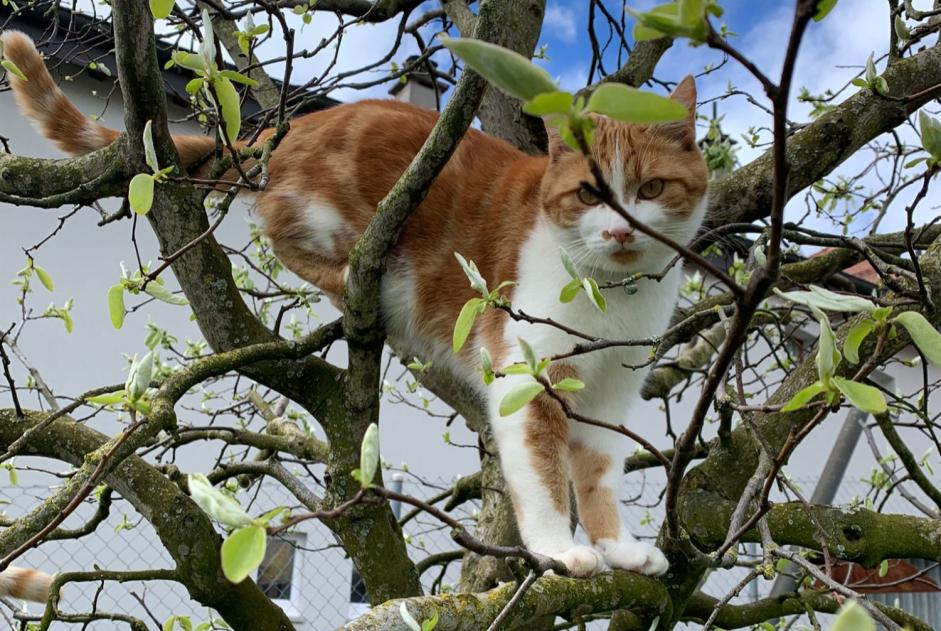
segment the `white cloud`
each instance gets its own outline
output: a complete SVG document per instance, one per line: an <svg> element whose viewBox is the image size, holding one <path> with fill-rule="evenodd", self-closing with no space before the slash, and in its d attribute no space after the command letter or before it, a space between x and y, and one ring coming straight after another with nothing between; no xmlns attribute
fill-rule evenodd
<svg viewBox="0 0 941 631"><path fill-rule="evenodd" d="M564 42L570 43L575 41L576 37L576 20L574 11L570 8L554 4L547 9L544 20L544 26L554 35Z"/></svg>

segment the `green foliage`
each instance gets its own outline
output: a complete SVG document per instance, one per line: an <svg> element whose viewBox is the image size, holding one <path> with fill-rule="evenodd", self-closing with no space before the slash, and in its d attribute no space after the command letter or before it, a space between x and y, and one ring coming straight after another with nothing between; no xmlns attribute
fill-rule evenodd
<svg viewBox="0 0 941 631"><path fill-rule="evenodd" d="M830 631L876 631L876 626L874 622L865 610L855 601L849 600L839 610Z"/></svg>
<svg viewBox="0 0 941 631"><path fill-rule="evenodd" d="M856 313L862 312L873 313L878 307L871 301L856 295L839 294L811 284L808 291L781 292L775 288L774 292L781 298L809 307L834 311Z"/></svg>
<svg viewBox="0 0 941 631"><path fill-rule="evenodd" d="M852 80L852 84L858 87L871 90L881 95L888 95L888 87L887 83L883 77L879 76L874 64L874 55L872 52L867 60L864 77L860 78L858 77Z"/></svg>
<svg viewBox="0 0 941 631"><path fill-rule="evenodd" d="M176 0L149 0L149 5L151 12L156 19L166 19L172 12Z"/></svg>
<svg viewBox="0 0 941 631"><path fill-rule="evenodd" d="M524 382L516 385L510 389L500 402L499 407L499 412L500 416L507 416L517 411L534 399L537 395L545 390L543 384L536 382Z"/></svg>
<svg viewBox="0 0 941 631"><path fill-rule="evenodd" d="M858 351L861 344L876 327L877 325L876 321L865 317L855 324L848 333L844 342L843 352L845 357L851 364L859 364L859 356Z"/></svg>
<svg viewBox="0 0 941 631"><path fill-rule="evenodd" d="M919 122L922 145L924 149L931 157L931 163L941 163L941 122L922 111L919 114ZM913 165L910 162L907 166Z"/></svg>
<svg viewBox="0 0 941 631"><path fill-rule="evenodd" d="M411 631L434 631L438 624L439 618L439 614L436 608L432 618L424 620L419 624L408 610L406 603L404 601L400 604L399 613L403 621Z"/></svg>
<svg viewBox="0 0 941 631"><path fill-rule="evenodd" d="M224 127L225 136L232 142L236 140L241 127L240 99L232 81L256 88L257 82L246 76L231 70L220 70L215 60L216 46L209 13L203 8L203 41L198 54L175 50L165 67L179 65L195 72L197 77L189 82L186 87L188 93L195 96L201 94L211 95L219 116L219 121ZM267 31L267 27L253 27L244 33L238 33L240 48L244 39L246 43L243 51L247 51L247 42L254 37Z"/></svg>
<svg viewBox="0 0 941 631"><path fill-rule="evenodd" d="M881 414L887 412L887 405L883 394L876 388L872 386L833 375L832 383L846 398L853 406L862 411L872 414Z"/></svg>
<svg viewBox="0 0 941 631"><path fill-rule="evenodd" d="M223 573L230 582L237 584L244 580L259 566L264 557L267 537L265 527L257 525L250 525L235 530L230 536L226 538L221 547L221 560Z"/></svg>
<svg viewBox="0 0 941 631"><path fill-rule="evenodd" d="M680 120L689 114L685 106L674 100L618 83L604 83L592 93L587 105L587 111L601 114L625 122L650 124Z"/></svg>
<svg viewBox="0 0 941 631"><path fill-rule="evenodd" d="M378 469L379 459L379 438L378 427L375 423L371 423L364 434L363 440L361 445L360 462L360 467L351 472L352 476L360 483L361 487L365 489L369 488L372 484Z"/></svg>
<svg viewBox="0 0 941 631"><path fill-rule="evenodd" d="M922 314L914 311L904 311L890 321L902 325L907 331L914 343L930 362L937 366L941 367L941 335Z"/></svg>
<svg viewBox="0 0 941 631"><path fill-rule="evenodd" d="M464 304L456 321L452 337L452 348L455 353L459 351L465 343L472 329L474 323L477 316L483 313L487 307L487 301L481 298L473 298Z"/></svg>
<svg viewBox="0 0 941 631"><path fill-rule="evenodd" d="M813 18L814 20L818 22L824 19L832 10L836 5L838 0L820 0L817 4L817 10Z"/></svg>
<svg viewBox="0 0 941 631"><path fill-rule="evenodd" d="M639 42L667 36L688 38L694 43L703 43L709 34L707 14L722 17L723 9L713 0L675 0L677 1L659 5L646 12L629 11L637 20L633 32L635 40Z"/></svg>
<svg viewBox="0 0 941 631"><path fill-rule="evenodd" d="M150 210L152 206L154 193L154 179L151 174L141 173L134 176L130 182L128 192L128 199L131 209L136 213L140 215L146 215Z"/></svg>
<svg viewBox="0 0 941 631"><path fill-rule="evenodd" d="M244 30L235 32L239 48L244 55L248 56L250 52L250 47L256 38L269 32L270 28L267 24L256 26L253 21L251 14L247 14L245 19L244 26Z"/></svg>
<svg viewBox="0 0 941 631"><path fill-rule="evenodd" d="M827 391L827 387L821 382L817 381L795 394L790 401L781 408L781 412L790 412L801 408L818 395Z"/></svg>
<svg viewBox="0 0 941 631"><path fill-rule="evenodd" d="M444 46L460 58L471 68L499 89L510 96L529 102L540 94L557 91L557 86L546 71L533 65L528 59L515 52L491 43L465 38L450 38L443 41Z"/></svg>
<svg viewBox="0 0 941 631"><path fill-rule="evenodd" d="M894 22L894 28L897 38L902 42L908 42L911 38L911 33L909 29L901 15L896 15Z"/></svg>
<svg viewBox="0 0 941 631"><path fill-rule="evenodd" d="M203 474L190 474L188 478L188 484L191 497L196 504L213 519L223 525L230 528L240 528L254 524L252 519L241 507L236 499L227 493L214 487Z"/></svg>
<svg viewBox="0 0 941 631"><path fill-rule="evenodd" d="M126 313L124 298L124 287L121 282L110 287L108 291L108 304L110 319L115 329L121 329L123 325Z"/></svg>
<svg viewBox="0 0 941 631"><path fill-rule="evenodd" d="M523 110L531 115L547 117L547 123L558 127L561 138L572 148L580 149L579 139L590 144L594 123L587 114L592 113L603 114L623 122L645 124L681 119L689 113L681 105L667 98L618 84L608 83L598 87L588 102L567 92L561 91L545 70L541 69L519 54L496 45L472 39L447 39L443 44L474 70L503 92L524 101ZM690 4L702 3L702 0L689 0Z"/></svg>
<svg viewBox="0 0 941 631"><path fill-rule="evenodd" d="M135 355L132 360L125 386L125 391L130 402L134 403L144 395L149 387L154 374L155 358L155 352L149 351L140 359Z"/></svg>
<svg viewBox="0 0 941 631"><path fill-rule="evenodd" d="M505 287L515 284L511 282L502 282L493 291L489 290L487 283L480 273L475 263L467 260L456 251L455 255L470 283L472 288L481 294L481 298L472 298L465 303L460 312L452 335L452 350L456 353L463 347L467 340L477 317L485 312L487 308L509 305L508 301L502 296L501 292Z"/></svg>

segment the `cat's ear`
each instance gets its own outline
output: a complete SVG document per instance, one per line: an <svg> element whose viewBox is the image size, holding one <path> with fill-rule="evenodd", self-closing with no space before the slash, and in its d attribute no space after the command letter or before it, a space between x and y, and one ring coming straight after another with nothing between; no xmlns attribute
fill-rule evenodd
<svg viewBox="0 0 941 631"><path fill-rule="evenodd" d="M670 99L679 103L686 108L688 115L683 119L658 125L657 132L666 135L682 144L684 148L691 149L696 146L696 104L697 94L695 81L692 75L688 75L679 82L670 95Z"/></svg>
<svg viewBox="0 0 941 631"><path fill-rule="evenodd" d="M556 162L566 154L573 153L573 149L563 141L557 126L546 122L545 126L548 139L548 152L551 162Z"/></svg>

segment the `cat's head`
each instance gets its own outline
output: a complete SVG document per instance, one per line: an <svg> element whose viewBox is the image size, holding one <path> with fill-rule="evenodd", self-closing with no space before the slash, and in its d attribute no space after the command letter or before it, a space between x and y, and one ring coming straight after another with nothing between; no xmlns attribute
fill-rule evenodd
<svg viewBox="0 0 941 631"><path fill-rule="evenodd" d="M688 76L678 84L671 97L688 108L689 116L681 121L647 126L625 124L603 117L597 117L591 151L612 190L625 210L641 222L683 245L688 244L700 227L705 213L708 171L696 142L695 121L696 88L692 77ZM550 131L550 160L541 185L541 206L560 243L586 275L617 275L626 273L660 271L676 253L668 247L633 229L624 218L582 188L581 182L593 183L587 160L562 142L557 132Z"/></svg>

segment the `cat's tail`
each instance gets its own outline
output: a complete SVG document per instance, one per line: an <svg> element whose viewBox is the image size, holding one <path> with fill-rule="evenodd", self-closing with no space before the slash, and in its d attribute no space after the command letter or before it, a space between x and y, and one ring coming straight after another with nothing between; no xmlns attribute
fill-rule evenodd
<svg viewBox="0 0 941 631"><path fill-rule="evenodd" d="M10 566L0 574L0 597L10 597L37 602L45 602L48 597L53 577L40 571Z"/></svg>
<svg viewBox="0 0 941 631"><path fill-rule="evenodd" d="M121 134L117 131L106 127L82 114L56 84L45 65L41 55L30 38L22 32L7 29L1 36L3 57L15 64L26 78L22 79L11 72L6 73L20 110L33 121L44 136L55 143L61 150L72 156L78 156L107 146ZM214 139L204 136L174 135L173 139L184 165L194 164L209 154L215 146Z"/></svg>

